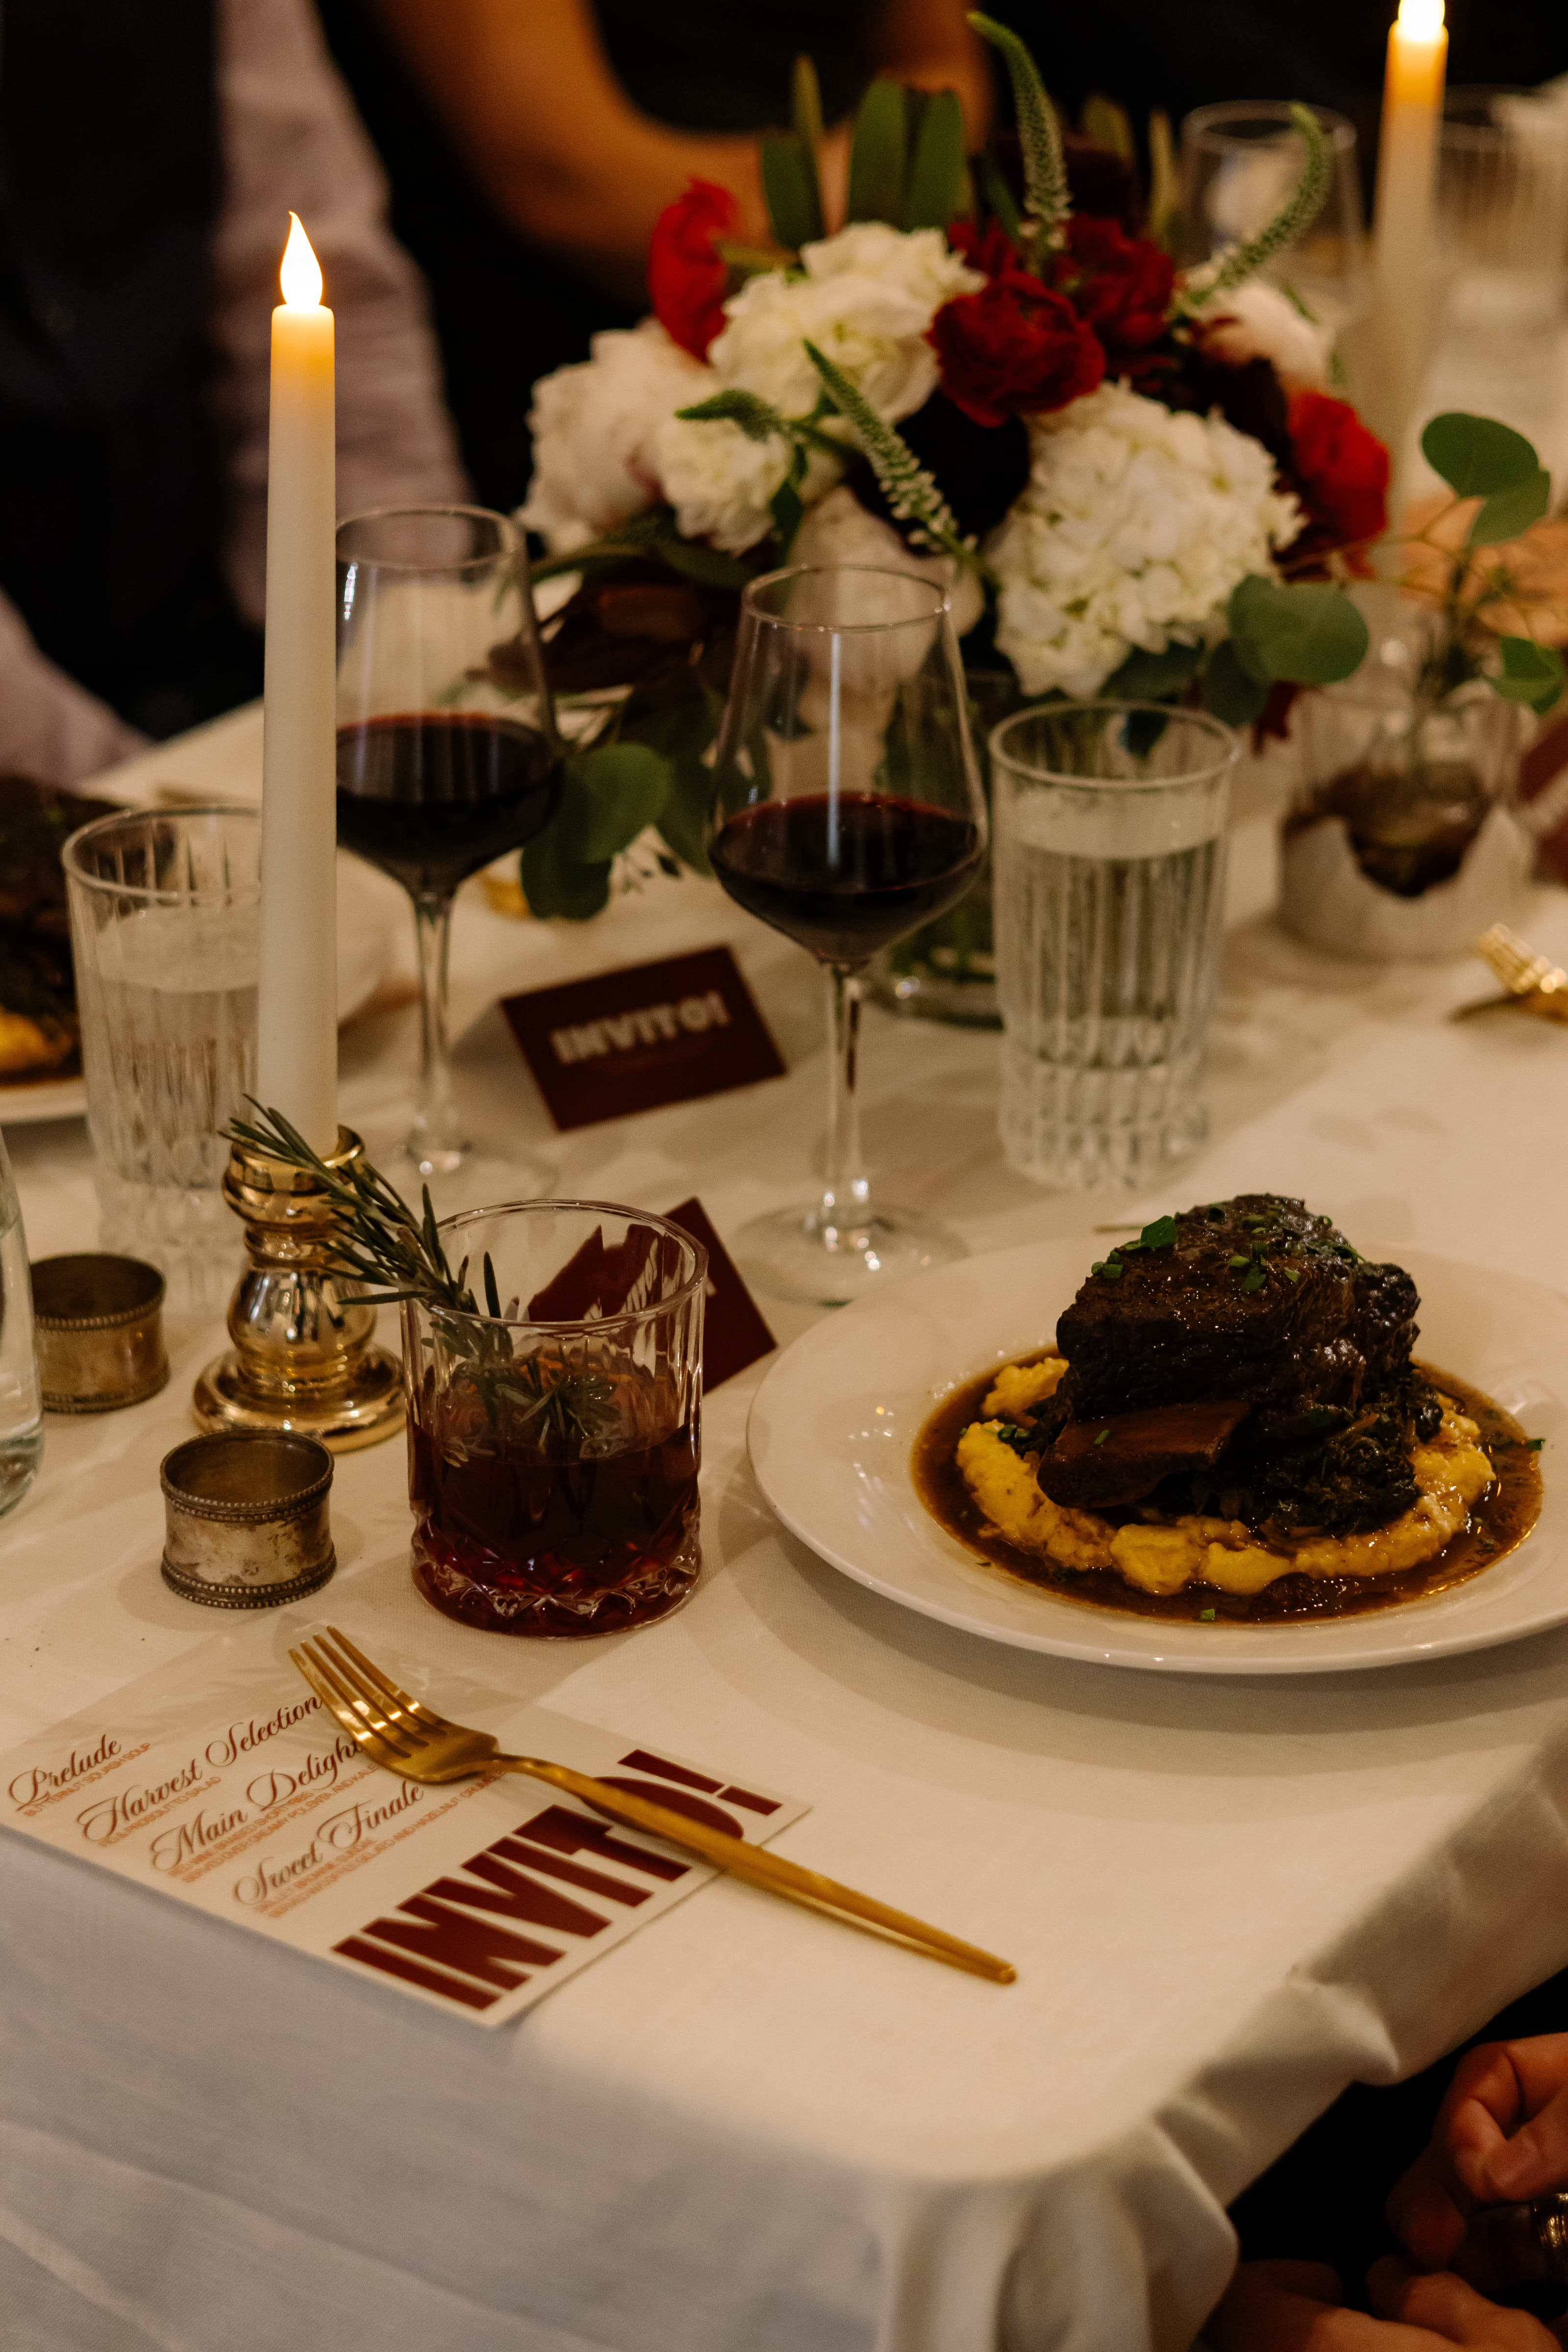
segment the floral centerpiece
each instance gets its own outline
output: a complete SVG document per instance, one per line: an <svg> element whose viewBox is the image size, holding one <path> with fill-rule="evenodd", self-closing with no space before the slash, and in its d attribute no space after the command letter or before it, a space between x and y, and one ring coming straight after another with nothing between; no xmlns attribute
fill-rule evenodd
<svg viewBox="0 0 1568 2352"><path fill-rule="evenodd" d="M1326 143L1313 114L1293 110L1307 157L1300 185L1259 236L1188 272L1146 233L1130 173L1110 155L1065 140L1026 47L1008 29L976 15L970 21L1005 57L1016 95L1016 159L966 158L958 98L874 81L856 117L845 226L826 234L816 160L821 121L809 62L797 66L794 125L762 141L773 246L740 246L729 194L699 182L657 224L648 260L653 316L595 338L590 359L541 380L531 413L536 467L521 520L546 543L535 577L573 576L576 591L547 633L557 692L619 698L554 827L525 856L524 887L537 912L582 912L604 901L613 848L651 821L677 856L700 866L708 747L721 707L738 592L750 576L788 562L929 568L950 586L957 625L980 662L1010 664L1025 694L1198 701L1228 722L1279 728L1291 694L1350 676L1368 650L1366 625L1344 590L1385 528L1388 454L1333 388L1331 338L1259 269L1313 217L1328 184Z"/></svg>

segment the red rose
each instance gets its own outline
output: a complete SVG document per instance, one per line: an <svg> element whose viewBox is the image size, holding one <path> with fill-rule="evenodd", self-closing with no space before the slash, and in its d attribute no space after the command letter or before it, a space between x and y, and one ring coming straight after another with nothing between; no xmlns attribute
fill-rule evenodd
<svg viewBox="0 0 1568 2352"><path fill-rule="evenodd" d="M1052 283L1069 295L1079 313L1093 328L1112 361L1118 354L1142 352L1164 334L1173 295L1174 270L1171 257L1150 240L1128 236L1113 219L1076 215L1068 225L1066 249L1055 260Z"/></svg>
<svg viewBox="0 0 1568 2352"><path fill-rule="evenodd" d="M991 218L981 231L969 220L960 219L951 223L947 233L950 246L973 268L993 278L1010 274L1029 274L1016 247L998 219Z"/></svg>
<svg viewBox="0 0 1568 2352"><path fill-rule="evenodd" d="M1289 407L1292 466L1311 516L1328 528L1332 543L1351 548L1376 540L1386 528L1390 462L1388 450L1365 425L1349 403L1310 390L1294 394Z"/></svg>
<svg viewBox="0 0 1568 2352"><path fill-rule="evenodd" d="M698 359L705 359L709 346L725 324L722 306L730 279L727 266L714 249L714 239L734 228L738 215L737 200L725 187L694 179L682 195L658 216L650 241L647 268L653 311L674 341Z"/></svg>
<svg viewBox="0 0 1568 2352"><path fill-rule="evenodd" d="M1097 340L1065 299L1017 267L994 278L982 290L952 299L937 312L927 337L941 361L942 390L964 414L982 426L997 427L1011 416L1057 409L1094 390L1104 377L1104 355Z"/></svg>

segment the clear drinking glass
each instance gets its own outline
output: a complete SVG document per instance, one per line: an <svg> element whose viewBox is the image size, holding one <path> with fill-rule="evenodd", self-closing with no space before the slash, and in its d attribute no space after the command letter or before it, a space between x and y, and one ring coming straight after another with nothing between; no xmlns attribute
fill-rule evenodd
<svg viewBox="0 0 1568 2352"><path fill-rule="evenodd" d="M339 842L391 875L413 898L419 959L422 1030L419 1104L406 1147L425 1174L455 1171L468 1148L454 1098L446 1022L451 903L463 879L539 835L555 810L561 788L562 751L538 645L525 551L516 526L505 516L477 508L418 507L375 510L344 520L338 529L339 626L337 800Z"/></svg>
<svg viewBox="0 0 1568 2352"><path fill-rule="evenodd" d="M1190 267L1251 238L1274 216L1300 178L1305 160L1305 142L1291 122L1288 101L1229 101L1198 108L1184 119L1181 135L1181 259ZM1329 193L1314 221L1265 266L1261 276L1295 292L1321 323L1337 336L1364 306L1366 292L1364 222L1353 124L1344 116L1321 108L1313 110L1331 144L1331 173Z"/></svg>
<svg viewBox="0 0 1568 2352"><path fill-rule="evenodd" d="M959 901L980 871L987 834L984 795L968 723L964 680L945 592L911 573L847 566L795 568L763 577L745 589L731 689L715 751L716 796L708 845L717 877L731 898L814 953L826 971L830 1054L826 1191L818 1202L753 1221L737 1238L759 1280L777 1295L833 1306L862 1294L869 1281L963 1254L954 1237L908 1213L873 1205L860 1150L856 1094L862 978L874 955Z"/></svg>
<svg viewBox="0 0 1568 2352"><path fill-rule="evenodd" d="M21 1501L37 1475L43 1449L41 1393L34 1341L34 1320L28 1258L18 1196L4 1138L0 1133L0 1516Z"/></svg>
<svg viewBox="0 0 1568 2352"><path fill-rule="evenodd" d="M702 1338L708 1253L675 1224L629 1209L591 1202L528 1202L472 1212L442 1223L443 1245L489 1313L458 1314L409 1299L403 1308L415 1583L438 1609L469 1625L514 1634L569 1637L624 1630L667 1614L689 1595L698 1575Z"/></svg>
<svg viewBox="0 0 1568 2352"><path fill-rule="evenodd" d="M242 1255L240 1232L220 1192L229 1150L221 1130L244 1106L255 1081L261 820L256 809L211 808L133 812L99 819L72 835L63 848L102 1247L151 1261L163 1271L175 1306L205 1309L226 1300Z"/></svg>
<svg viewBox="0 0 1568 2352"><path fill-rule="evenodd" d="M1447 91L1440 136L1436 194L1436 242L1449 280L1445 324L1447 341L1503 375L1534 345L1545 364L1554 366L1568 260L1568 114L1529 91L1492 88L1456 88Z"/></svg>
<svg viewBox="0 0 1568 2352"><path fill-rule="evenodd" d="M998 982L1004 1026L1001 1135L1008 1164L1040 1181L1062 1187L1142 1186L1194 1149L1207 1130L1197 1079L1215 990L1222 929L1228 784L1241 746L1234 731L1207 715L1134 703L1038 706L1002 723L991 738Z"/></svg>

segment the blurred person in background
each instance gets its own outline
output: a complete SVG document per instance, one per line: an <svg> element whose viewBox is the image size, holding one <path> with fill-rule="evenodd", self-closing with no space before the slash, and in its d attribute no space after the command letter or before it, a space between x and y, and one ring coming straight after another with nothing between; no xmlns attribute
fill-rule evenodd
<svg viewBox="0 0 1568 2352"><path fill-rule="evenodd" d="M647 308L644 271L649 235L659 214L695 177L722 184L740 201L742 240L766 236L755 132L790 119L790 73L797 53L815 59L829 131L824 164L830 196L847 175L848 117L868 80L884 71L915 85L960 92L972 147L982 143L991 116L991 72L958 0L779 0L765 8L725 0L318 0L328 38L379 150L393 186L393 227L426 272L463 452L484 503L510 509L524 498L531 467L526 420L533 382L559 366L586 358L593 332L632 323Z"/></svg>
<svg viewBox="0 0 1568 2352"><path fill-rule="evenodd" d="M8 0L0 26L0 769L65 785L260 692L270 324L289 208L300 213L321 259L337 323L339 509L466 495L418 274L386 230L384 182L304 0Z"/></svg>

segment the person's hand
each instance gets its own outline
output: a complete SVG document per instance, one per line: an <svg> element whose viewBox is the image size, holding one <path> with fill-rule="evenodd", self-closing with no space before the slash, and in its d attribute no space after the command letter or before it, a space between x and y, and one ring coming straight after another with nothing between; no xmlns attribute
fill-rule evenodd
<svg viewBox="0 0 1568 2352"><path fill-rule="evenodd" d="M1205 2327L1201 2341L1212 2352L1440 2352L1448 2346L1470 2347L1470 2352L1563 2352L1560 2337L1527 2314L1501 2309L1451 2273L1418 2274L1393 2258L1375 2265L1367 2281L1375 2317L1345 2308L1339 2279L1329 2267L1313 2263L1276 2262L1244 2264Z"/></svg>
<svg viewBox="0 0 1568 2352"><path fill-rule="evenodd" d="M1462 2059L1435 2123L1431 2145L1390 2193L1387 2214L1396 2235L1414 2261L1428 2269L1458 2259L1460 2268L1471 2268L1460 2250L1471 2215L1487 2204L1521 2202L1568 2184L1568 2033L1481 2045Z"/></svg>

